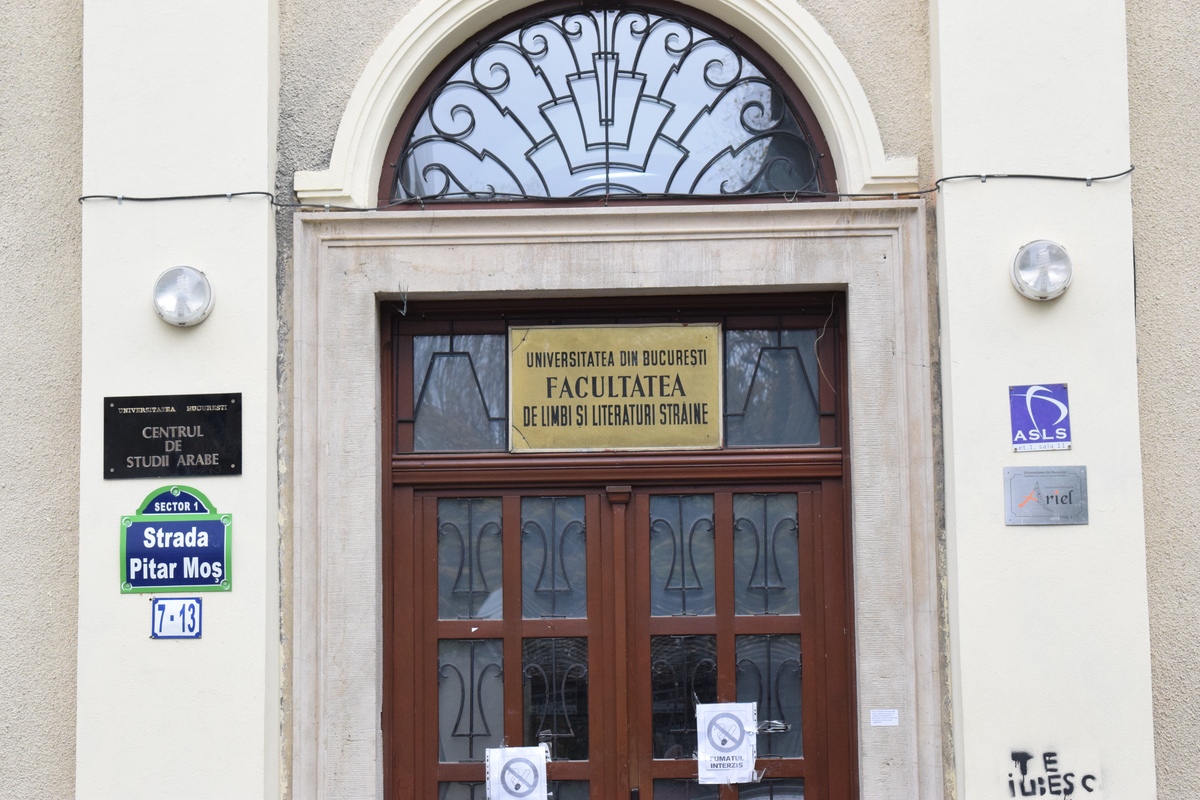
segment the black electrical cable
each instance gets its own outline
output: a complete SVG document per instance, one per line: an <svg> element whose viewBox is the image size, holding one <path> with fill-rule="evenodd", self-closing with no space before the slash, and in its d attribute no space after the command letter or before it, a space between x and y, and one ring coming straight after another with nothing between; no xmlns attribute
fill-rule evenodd
<svg viewBox="0 0 1200 800"><path fill-rule="evenodd" d="M217 199L231 200L235 197L255 196L268 198L272 206L282 209L361 212L380 211L418 204L424 209L429 205L449 204L459 200L503 201L514 202L534 200L540 203L578 202L580 198L530 197L522 195L467 193L440 196L436 198L411 197L374 207L359 207L328 204L281 202L275 194L263 191L239 192L147 197L97 194L80 196L77 201L81 204L86 200L115 200L119 203L127 202L160 202ZM1011 179L1040 180L1083 183L1090 187L1092 183L1112 180L1132 174L1135 167L1131 165L1128 169L1108 175L1087 177L1027 173L965 174L937 178L932 187L905 191L866 193L810 192L806 191L763 193L755 197L778 197L792 203L799 199L823 198L830 199L895 199L919 197L940 191L944 183L954 181L977 180L984 184L990 179ZM609 200L704 200L705 195L639 194L597 197L607 205ZM720 195L711 199L728 199L729 195Z"/></svg>
<svg viewBox="0 0 1200 800"><path fill-rule="evenodd" d="M235 197L252 196L260 196L270 198L272 205L275 205L275 195L269 192L261 191L246 191L240 192L166 196L155 196L147 197L120 195L86 195L78 197L78 201L81 205L85 200L116 200L120 203L127 202L156 202L210 199L224 199L229 200Z"/></svg>
<svg viewBox="0 0 1200 800"><path fill-rule="evenodd" d="M1108 175L1093 177L1063 176L1058 175L1009 173L947 176L939 179L935 182L934 190L940 187L943 182L973 179L985 182L990 178L1007 179L1030 179L1072 182L1081 182L1089 186L1094 182L1111 180L1131 174L1134 170L1134 166L1132 165L1126 170Z"/></svg>

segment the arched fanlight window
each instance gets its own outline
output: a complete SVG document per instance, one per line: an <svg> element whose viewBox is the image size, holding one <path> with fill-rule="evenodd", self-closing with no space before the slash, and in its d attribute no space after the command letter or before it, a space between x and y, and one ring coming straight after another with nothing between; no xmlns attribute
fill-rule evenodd
<svg viewBox="0 0 1200 800"><path fill-rule="evenodd" d="M401 120L391 143L380 187L380 205L436 201L545 200L595 197L710 198L781 195L791 199L835 191L835 177L823 136L807 104L764 53L738 41L716 21L682 6L582 5L538 7L503 21L448 59L426 84Z"/></svg>

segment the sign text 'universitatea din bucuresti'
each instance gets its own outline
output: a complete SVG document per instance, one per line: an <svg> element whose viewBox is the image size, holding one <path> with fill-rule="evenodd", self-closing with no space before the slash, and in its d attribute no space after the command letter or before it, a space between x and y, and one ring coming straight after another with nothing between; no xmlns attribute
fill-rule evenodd
<svg viewBox="0 0 1200 800"><path fill-rule="evenodd" d="M662 324L654 325L526 327L510 329L510 390L511 450L518 451L712 448L721 447L721 389L720 326L716 324Z"/></svg>

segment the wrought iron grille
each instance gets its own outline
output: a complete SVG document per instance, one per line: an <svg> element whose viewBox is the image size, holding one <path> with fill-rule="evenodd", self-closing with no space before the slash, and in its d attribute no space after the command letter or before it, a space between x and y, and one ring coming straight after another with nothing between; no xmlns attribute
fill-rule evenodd
<svg viewBox="0 0 1200 800"><path fill-rule="evenodd" d="M623 6L569 11L540 16L483 43L431 92L392 167L391 203L412 200L536 200L617 195L652 197L752 195L827 191L819 166L822 155L781 87L735 44L674 13Z"/></svg>
<svg viewBox="0 0 1200 800"><path fill-rule="evenodd" d="M713 502L711 495L674 496L658 494L651 499L651 614L684 616L715 613L714 542Z"/></svg>
<svg viewBox="0 0 1200 800"><path fill-rule="evenodd" d="M527 747L546 742L550 748L550 757L556 760L586 760L589 755L589 738L587 640L582 638L538 638L524 640L522 673L526 720L524 743Z"/></svg>
<svg viewBox="0 0 1200 800"><path fill-rule="evenodd" d="M712 636L651 636L651 706L654 758L693 758L697 745L695 724L697 703L715 702L717 695L717 665L716 638Z"/></svg>
<svg viewBox="0 0 1200 800"><path fill-rule="evenodd" d="M438 665L439 697L439 761L482 761L486 748L501 745L503 716L503 661L501 640L441 640L439 644Z"/></svg>
<svg viewBox="0 0 1200 800"><path fill-rule="evenodd" d="M584 502L582 497L527 497L522 500L522 522L523 616L527 619L566 617L585 617L587 596L586 527L584 516Z"/></svg>
<svg viewBox="0 0 1200 800"><path fill-rule="evenodd" d="M801 757L803 753L801 722L802 705L801 694L802 667L800 637L795 635L764 635L738 636L736 646L736 668L738 676L738 701L757 703L760 725L764 728L759 739L759 757Z"/></svg>
<svg viewBox="0 0 1200 800"><path fill-rule="evenodd" d="M794 494L748 494L736 496L734 502L735 576L735 601L738 613L767 615L799 612L798 577L798 518Z"/></svg>
<svg viewBox="0 0 1200 800"><path fill-rule="evenodd" d="M498 498L444 498L439 501L438 540L438 597L439 617L445 619L494 619L502 616L502 576L500 561L502 531L501 502Z"/></svg>

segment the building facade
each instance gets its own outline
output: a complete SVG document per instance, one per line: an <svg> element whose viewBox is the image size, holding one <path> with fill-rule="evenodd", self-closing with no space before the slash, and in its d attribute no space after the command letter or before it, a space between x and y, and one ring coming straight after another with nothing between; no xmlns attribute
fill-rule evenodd
<svg viewBox="0 0 1200 800"><path fill-rule="evenodd" d="M1172 2L972 8L959 4L712 0L686 5L535 6L508 1L49 5L6 15L4 166L19 190L3 230L6 435L0 499L10 521L1 784L7 797L482 797L483 749L547 742L554 796L951 798L1196 796L1196 574L1189 510L1200 489L1187 464L1196 438L1191 274L1195 253L1188 147L1198 12ZM669 133L690 101L720 137L794 110L801 151L781 145L776 122L727 147L750 197L723 197L734 178L642 190L606 136L599 169L564 168L586 190L530 189L513 152L549 176L551 154L573 157L567 123L600 108L600 129L639 131L654 109L678 152L704 152L704 140ZM694 702L758 700L761 781L722 791L695 783ZM201 529L230 532L211 591L167 591L144 575L154 554L154 502L203 502ZM199 435L153 419L169 397L238 423L236 462L167 465L153 477L117 476L120 457ZM150 302L156 278L177 264L203 270L216 298L210 317L190 328L163 324ZM1019 295L1009 275L1018 249L1041 239L1062 245L1075 267L1070 289L1048 302ZM574 372L553 353L650 353L697 354L655 364L656 401L593 402L583 395L644 376L617 363ZM658 67L638 67L607 39L555 74L542 62L552 26L574 47L583 9L599 30L640 43L668 30ZM524 65L564 91L532 102L524 89L460 137L466 93L507 87ZM421 161L420 142L476 136L480 186L443 156ZM199 640L154 639L158 609L204 611ZM546 590L530 532L549 528L564 582ZM755 396L754 381L774 368L807 390ZM814 182L782 183L762 165L805 163L812 156ZM620 109L658 68L662 92L640 94L636 120ZM498 40L504 68L469 72ZM580 420L584 439L546 428L545 419ZM695 50L697 83L671 96ZM679 424L652 442L648 419ZM537 340L547 361L516 357Z"/></svg>

